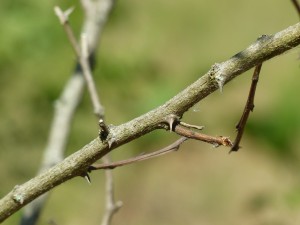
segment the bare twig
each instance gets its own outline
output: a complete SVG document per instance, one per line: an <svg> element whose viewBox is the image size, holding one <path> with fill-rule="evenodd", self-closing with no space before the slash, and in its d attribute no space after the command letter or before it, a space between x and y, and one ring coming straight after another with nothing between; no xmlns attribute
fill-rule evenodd
<svg viewBox="0 0 300 225"><path fill-rule="evenodd" d="M172 144L160 150L147 154L142 155L129 159L116 162L110 162L110 160L106 160L108 159L103 160L103 164L94 164L89 167L90 172L94 170L106 169L105 173L106 175L106 208L101 225L109 225L111 222L112 217L119 209L122 205L122 202L118 201L119 202L115 202L114 198L113 189L113 181L111 171L112 173L111 169L131 164L137 162L147 160L152 158L157 157L170 152L178 150L180 146L183 142L187 140L187 138L183 137L178 140Z"/></svg>
<svg viewBox="0 0 300 225"><path fill-rule="evenodd" d="M107 143L103 143L97 138L93 140L85 146L68 157L61 162L50 169L24 183L15 188L0 200L0 223L24 206L39 196L66 181L80 175L88 169L92 164L112 150L157 129L165 128L165 118L172 113L181 116L189 109L201 100L220 88L219 84L220 80L225 85L237 76L254 67L299 45L300 43L300 22L271 36L267 39L261 40L259 39L250 45L244 50L235 55L226 61L215 65L205 74L189 86L162 105L126 123L110 128L109 138L114 138L114 144L109 148Z"/></svg>
<svg viewBox="0 0 300 225"><path fill-rule="evenodd" d="M190 124L180 121L179 123L185 127L189 128L193 128L198 130L202 130L204 127L205 126L201 126Z"/></svg>
<svg viewBox="0 0 300 225"><path fill-rule="evenodd" d="M178 150L181 144L187 140L189 138L183 137L182 137L170 145L164 148L150 153L137 156L129 159L123 160L116 162L100 164L93 164L89 167L89 171L97 170L102 169L114 169L114 168L123 166L137 162L138 162L154 158L168 153L171 152Z"/></svg>
<svg viewBox="0 0 300 225"><path fill-rule="evenodd" d="M182 136L187 137L193 139L199 140L204 142L212 144L215 147L223 146L227 147L231 147L232 145L232 144L231 140L227 137L220 136L216 137L211 136L201 133L195 131L191 129L188 129L190 128L185 126L181 123L175 127L174 131L178 134Z"/></svg>
<svg viewBox="0 0 300 225"><path fill-rule="evenodd" d="M113 175L111 170L106 170L105 173L106 178L105 187L105 196L106 198L105 211L103 216L101 225L110 225L113 215L122 207L123 203L121 201L117 201L116 203L114 196L114 188ZM107 157L103 157L102 160L104 164L108 164L110 163L110 159L108 155L105 156Z"/></svg>
<svg viewBox="0 0 300 225"><path fill-rule="evenodd" d="M88 90L90 95L94 110L95 115L99 118L104 118L104 108L100 103L100 101L93 79L90 66L88 59L88 46L86 38L86 34L83 33L82 37L81 35L81 43L82 45L80 49L80 47L76 40L75 34L74 33L69 23L68 18L68 14L67 13L62 11L60 7L56 6L55 5L54 10L65 30L68 38L77 56L83 72L83 74L87 83Z"/></svg>
<svg viewBox="0 0 300 225"><path fill-rule="evenodd" d="M240 147L239 144L243 135L244 129L248 118L251 110L252 112L254 108L254 100L256 89L257 84L259 79L260 69L261 71L262 64L260 64L256 66L253 74L252 81L248 97L244 110L244 111L240 119L240 120L236 126L237 131L237 135L233 145L231 149L231 151L238 151Z"/></svg>
<svg viewBox="0 0 300 225"><path fill-rule="evenodd" d="M300 5L298 1L299 0L291 0L297 11L299 18L300 16Z"/></svg>

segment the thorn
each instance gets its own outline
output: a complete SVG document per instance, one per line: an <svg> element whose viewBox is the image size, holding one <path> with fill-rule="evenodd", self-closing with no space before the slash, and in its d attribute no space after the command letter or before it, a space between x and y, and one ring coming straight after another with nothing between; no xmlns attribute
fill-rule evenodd
<svg viewBox="0 0 300 225"><path fill-rule="evenodd" d="M179 121L179 116L172 114L170 114L170 116L169 114L165 120L169 126L169 129L171 133L174 127L174 123Z"/></svg>
<svg viewBox="0 0 300 225"><path fill-rule="evenodd" d="M85 178L86 181L90 184L91 184L91 180L89 174L86 172L81 175L84 179Z"/></svg>
<svg viewBox="0 0 300 225"><path fill-rule="evenodd" d="M115 143L115 139L113 138L111 138L107 141L108 143L109 148L111 148L114 143Z"/></svg>
<svg viewBox="0 0 300 225"><path fill-rule="evenodd" d="M103 119L100 119L99 121L99 125L100 129L99 132L99 136L102 142L106 139L109 133L109 129L107 125L105 124Z"/></svg>
<svg viewBox="0 0 300 225"><path fill-rule="evenodd" d="M219 89L222 94L223 91L223 87L225 83L225 79L223 75L222 77L221 73L220 75L216 76L216 81L218 85Z"/></svg>

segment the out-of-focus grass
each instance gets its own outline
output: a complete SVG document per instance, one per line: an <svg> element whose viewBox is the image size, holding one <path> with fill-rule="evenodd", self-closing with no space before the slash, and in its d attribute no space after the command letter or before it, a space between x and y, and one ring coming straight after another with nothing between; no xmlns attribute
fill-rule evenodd
<svg viewBox="0 0 300 225"><path fill-rule="evenodd" d="M273 156L273 152L299 157L299 112L298 99L299 69L299 48L264 64L256 96L254 113L250 115L249 125L242 143L243 147L239 153L231 155L195 141L184 144L181 152L150 161L115 170L117 198L124 201L124 206L114 220L118 224L299 224L298 210L299 180L297 176L298 167ZM105 109L108 123L118 124L123 123L163 103L205 73L213 63L223 61L249 45L261 34L271 34L297 22L298 17L289 1L243 1L231 0L218 2L204 1L144 1L118 1L109 21L103 32L96 70L94 74ZM64 9L69 7L70 1L38 2L30 0L22 3L16 1L2 0L0 4L0 111L0 172L0 196L4 196L14 185L23 183L35 174L45 146L53 112L53 106L72 70L75 58L63 30L53 12L54 4L63 4ZM103 209L103 172L92 173L93 185L89 186L80 178L71 181L55 189L43 214L41 225L52 219L59 224L99 224ZM242 112L250 85L251 71L225 86L223 93L217 92L208 97L184 115L184 121L204 125L207 133L214 135L226 135L234 138L234 127ZM97 126L88 97L86 94L75 118L67 153L70 154L97 136ZM113 159L124 158L162 147L175 138L174 134L158 131L113 152ZM71 23L78 34L82 14L78 2L71 2L76 5L76 10L71 16ZM4 224L16 224L21 214L17 213Z"/></svg>

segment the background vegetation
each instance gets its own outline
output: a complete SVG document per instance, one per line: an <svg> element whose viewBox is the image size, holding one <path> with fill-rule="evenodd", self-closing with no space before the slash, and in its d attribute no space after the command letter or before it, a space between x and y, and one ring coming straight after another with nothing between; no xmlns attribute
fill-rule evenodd
<svg viewBox="0 0 300 225"><path fill-rule="evenodd" d="M299 162L300 113L299 100L300 76L299 48L265 63L263 67L256 97L256 106L242 143L243 148L239 152L228 155L228 150L193 141L184 144L179 152L164 157L118 169L114 171L117 197L125 203L114 219L114 224L179 224L260 224L299 224L300 195ZM163 103L205 73L213 63L223 61L246 47L262 34L272 34L298 22L298 17L290 1L253 0L249 1L228 0L224 1L180 1L154 0L148 1L128 0L118 2L104 31L98 54L97 67L94 73L101 99L106 109L107 123L118 124L123 123ZM82 13L78 2L60 1L26 1L2 0L0 4L0 131L0 197L4 196L17 184L21 184L34 176L39 166L53 113L53 105L74 67L74 55L61 26L53 12L53 7L56 3L65 8L75 3L76 9L71 18L72 25L78 32L81 24ZM72 180L54 189L39 224L47 224L51 219L60 224L98 224L102 215L103 201L103 172L92 173L91 187L81 178ZM241 115L249 88L252 70L225 86L223 93L217 92L202 101L185 115L184 121L205 126L205 133L235 137L235 125ZM74 152L97 135L98 129L89 99L86 95L75 118L67 154ZM113 159L117 160L160 148L174 140L176 135L160 131L142 138L113 152ZM3 224L16 224L20 217L18 212Z"/></svg>

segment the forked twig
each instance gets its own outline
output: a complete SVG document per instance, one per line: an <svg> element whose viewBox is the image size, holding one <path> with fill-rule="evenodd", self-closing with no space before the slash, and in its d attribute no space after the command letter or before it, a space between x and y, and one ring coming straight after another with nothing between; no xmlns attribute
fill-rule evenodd
<svg viewBox="0 0 300 225"><path fill-rule="evenodd" d="M137 162L138 162L150 159L156 157L178 150L181 144L187 140L189 138L183 137L182 137L170 145L164 148L150 153L137 156L129 159L123 160L116 162L100 164L94 164L90 166L89 171L104 169L112 169Z"/></svg>
<svg viewBox="0 0 300 225"><path fill-rule="evenodd" d="M116 203L114 196L114 188L113 175L111 170L106 170L105 173L106 180L105 183L105 198L106 196L105 207L106 209L103 216L101 225L110 225L113 216L122 206L123 205L122 201L117 201ZM102 160L104 164L108 164L110 163L110 159L108 155L106 155L106 156L102 158Z"/></svg>
<svg viewBox="0 0 300 225"><path fill-rule="evenodd" d="M91 98L92 103L94 110L94 112L98 118L103 119L104 117L104 107L100 104L100 100L96 90L95 83L93 79L91 70L90 65L88 59L89 56L87 42L86 38L86 34L82 34L81 39L81 49L80 47L76 40L75 35L72 29L68 20L68 17L72 11L73 10L68 10L64 12L62 11L60 7L56 6L55 5L54 10L61 23L74 50L78 59L83 72L83 74L87 83L88 90Z"/></svg>
<svg viewBox="0 0 300 225"><path fill-rule="evenodd" d="M240 119L240 120L236 126L237 131L237 135L230 152L233 151L238 151L240 147L239 145L243 134L246 123L250 113L250 111L253 111L254 107L254 100L256 89L257 84L259 79L259 75L261 70L262 64L258 64L255 68L252 79L252 81L248 97L244 110L244 111Z"/></svg>

